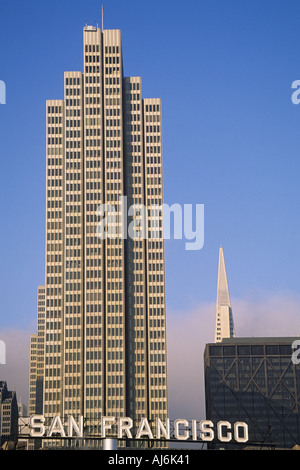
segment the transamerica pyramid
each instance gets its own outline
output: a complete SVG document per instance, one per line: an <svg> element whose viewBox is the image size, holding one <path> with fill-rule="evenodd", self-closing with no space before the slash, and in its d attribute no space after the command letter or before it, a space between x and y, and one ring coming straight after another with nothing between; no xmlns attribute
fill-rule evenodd
<svg viewBox="0 0 300 470"><path fill-rule="evenodd" d="M218 275L217 296L216 313L215 336L215 342L220 342L224 338L230 338L235 337L235 332L230 298L227 277L225 265L224 254L222 246L219 249L219 258Z"/></svg>

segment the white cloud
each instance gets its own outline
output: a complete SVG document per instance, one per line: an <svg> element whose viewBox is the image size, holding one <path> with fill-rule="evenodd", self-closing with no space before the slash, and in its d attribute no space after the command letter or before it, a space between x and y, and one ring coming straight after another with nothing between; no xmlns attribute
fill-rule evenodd
<svg viewBox="0 0 300 470"><path fill-rule="evenodd" d="M168 311L167 324L168 361L169 412L171 419L182 417L189 419L205 419L205 400L203 355L206 344L214 341L215 303L201 303L192 309L185 311ZM232 299L232 304L236 335L242 337L271 337L300 336L300 295L288 292L281 293L252 293L247 299Z"/></svg>
<svg viewBox="0 0 300 470"><path fill-rule="evenodd" d="M205 345L214 341L215 303L201 303L186 311L167 310L168 374L169 404L169 412L170 418L203 419L205 415L204 377L203 356ZM281 293L253 293L244 299L232 299L232 306L236 332L237 336L245 337L296 336L300 335L300 295L288 292ZM6 380L10 390L16 390L18 399L28 405L29 379L30 335L33 331L10 328L0 330L0 340L4 341L6 346L6 364L0 364L0 380Z"/></svg>
<svg viewBox="0 0 300 470"><path fill-rule="evenodd" d="M28 407L29 383L29 371L30 349L30 336L31 332L23 330L11 328L0 329L0 339L5 342L6 356L6 364L0 364L0 380L6 381L9 390L16 390L18 401L22 401Z"/></svg>
<svg viewBox="0 0 300 470"><path fill-rule="evenodd" d="M262 337L283 336L299 336L300 332L300 295L286 291L284 292L266 294L260 293L249 295L247 299L236 299L232 301L232 305L236 331L237 336L257 336Z"/></svg>
<svg viewBox="0 0 300 470"><path fill-rule="evenodd" d="M212 342L214 338L214 320L215 304L201 304L189 311L168 311L167 322L168 368L169 413L171 419L181 418L192 419L201 419L205 418L204 397L203 355L206 342Z"/></svg>

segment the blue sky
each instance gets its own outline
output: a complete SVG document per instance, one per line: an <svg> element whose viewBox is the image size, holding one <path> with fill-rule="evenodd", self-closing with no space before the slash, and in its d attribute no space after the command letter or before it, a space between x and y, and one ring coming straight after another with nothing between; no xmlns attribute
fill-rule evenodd
<svg viewBox="0 0 300 470"><path fill-rule="evenodd" d="M184 241L166 241L166 270L167 306L169 311L183 311L203 302L215 302L219 245L223 244L231 296L241 299L265 292L272 293L287 292L298 295L300 288L299 263L300 256L299 241L300 107L291 103L292 82L300 78L300 2L291 0L236 0L138 1L104 0L104 28L122 30L124 74L142 76L144 97L161 97L163 108L164 195L166 204L205 204L205 241L203 249L197 252L184 250ZM7 105L0 105L1 210L0 255L0 315L2 327L36 328L36 287L44 282L45 177L45 99L63 98L63 75L65 70L83 70L82 29L85 23L101 26L101 2L95 0L81 1L77 0L27 1L7 0L1 2L0 27L0 79L6 82Z"/></svg>

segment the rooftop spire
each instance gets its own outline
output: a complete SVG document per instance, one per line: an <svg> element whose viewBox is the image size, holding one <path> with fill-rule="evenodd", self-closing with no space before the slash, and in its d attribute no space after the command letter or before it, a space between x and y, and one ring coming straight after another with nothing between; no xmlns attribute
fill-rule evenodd
<svg viewBox="0 0 300 470"><path fill-rule="evenodd" d="M216 319L215 330L215 342L222 341L223 338L228 338L235 337L234 325L231 306L227 277L224 256L222 245L219 250L218 282L217 289Z"/></svg>
<svg viewBox="0 0 300 470"><path fill-rule="evenodd" d="M230 306L231 307L230 297L229 293L227 277L225 265L224 254L222 246L221 246L219 250L219 258L218 275L217 298L217 306L226 305Z"/></svg>

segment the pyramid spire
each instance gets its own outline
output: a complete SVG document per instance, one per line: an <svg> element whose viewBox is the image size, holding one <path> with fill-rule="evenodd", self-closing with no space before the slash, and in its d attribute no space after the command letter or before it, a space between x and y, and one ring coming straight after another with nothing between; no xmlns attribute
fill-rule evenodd
<svg viewBox="0 0 300 470"><path fill-rule="evenodd" d="M235 336L234 325L231 304L229 292L225 262L223 249L222 245L219 250L218 282L217 289L216 319L215 330L215 342L220 342L224 338L230 338Z"/></svg>
<svg viewBox="0 0 300 470"><path fill-rule="evenodd" d="M217 298L217 304L218 306L225 305L231 306L229 291L227 277L225 264L224 253L222 246L221 246L219 250L219 258L218 275Z"/></svg>

